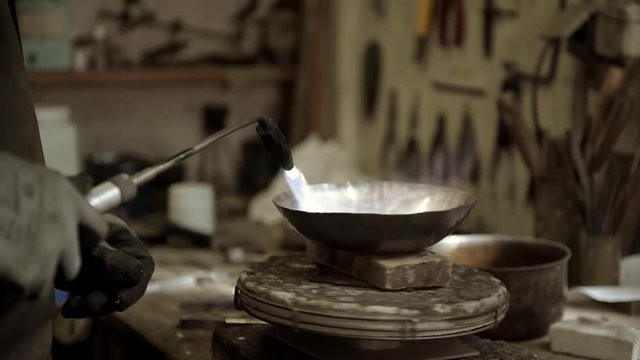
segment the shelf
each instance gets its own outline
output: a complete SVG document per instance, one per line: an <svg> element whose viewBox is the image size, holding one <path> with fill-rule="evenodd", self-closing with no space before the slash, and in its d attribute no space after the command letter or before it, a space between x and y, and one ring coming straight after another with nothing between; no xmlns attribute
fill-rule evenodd
<svg viewBox="0 0 640 360"><path fill-rule="evenodd" d="M51 86L89 86L140 85L167 83L191 83L214 82L250 82L254 81L287 82L293 80L295 72L293 68L283 68L263 66L194 66L192 67L162 68L145 68L99 71L75 72L33 72L28 75L31 85L36 87Z"/></svg>

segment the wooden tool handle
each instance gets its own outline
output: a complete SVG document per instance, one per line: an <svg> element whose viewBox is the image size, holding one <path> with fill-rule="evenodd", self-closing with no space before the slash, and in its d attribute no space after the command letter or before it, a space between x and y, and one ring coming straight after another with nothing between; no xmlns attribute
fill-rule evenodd
<svg viewBox="0 0 640 360"><path fill-rule="evenodd" d="M624 97L615 101L606 120L605 127L600 139L596 144L597 148L594 153L589 162L589 170L590 174L594 174L599 170L610 155L617 140L627 124L629 118L632 105L632 99L628 96L624 96Z"/></svg>
<svg viewBox="0 0 640 360"><path fill-rule="evenodd" d="M418 0L417 10L416 15L416 29L415 27L416 35L420 38L425 38L429 35L433 9L433 0Z"/></svg>
<svg viewBox="0 0 640 360"><path fill-rule="evenodd" d="M542 169L542 159L540 150L533 134L522 118L520 111L514 103L505 97L501 97L498 101L498 109L501 115L501 119L509 130L513 139L521 154L525 163L534 177L541 175Z"/></svg>
<svg viewBox="0 0 640 360"><path fill-rule="evenodd" d="M640 166L635 166L628 178L626 198L623 204L624 208L617 231L618 234L623 241L623 253L627 253L631 244L630 242L633 238L633 233L637 226L639 205L640 205Z"/></svg>

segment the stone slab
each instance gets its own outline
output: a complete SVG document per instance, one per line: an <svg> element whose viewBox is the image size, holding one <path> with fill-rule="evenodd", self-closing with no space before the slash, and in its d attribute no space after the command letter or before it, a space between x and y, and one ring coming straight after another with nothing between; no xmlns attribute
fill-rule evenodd
<svg viewBox="0 0 640 360"><path fill-rule="evenodd" d="M310 242L307 248L307 254L315 261L361 280L380 289L388 290L419 289L437 287L446 287L450 284L452 269L452 262L448 257L425 250L417 253L385 255L362 254L334 249L318 243Z"/></svg>
<svg viewBox="0 0 640 360"><path fill-rule="evenodd" d="M609 325L605 323L591 321L577 320L567 320L553 324L550 329L551 350L555 352L603 360L636 360L640 359L639 355L640 345L640 330L618 325Z"/></svg>

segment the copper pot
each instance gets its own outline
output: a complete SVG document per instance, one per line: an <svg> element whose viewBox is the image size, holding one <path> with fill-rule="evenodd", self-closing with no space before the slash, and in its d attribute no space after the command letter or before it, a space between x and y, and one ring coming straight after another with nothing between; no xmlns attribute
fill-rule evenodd
<svg viewBox="0 0 640 360"><path fill-rule="evenodd" d="M482 334L487 337L512 341L536 338L546 334L551 324L561 319L566 300L567 286L567 267L571 252L568 247L554 241L520 236L488 234L484 235L455 235L447 237L432 247L434 251L451 257L454 263L472 267L489 272L504 283L510 295L509 308L505 318L496 328Z"/></svg>

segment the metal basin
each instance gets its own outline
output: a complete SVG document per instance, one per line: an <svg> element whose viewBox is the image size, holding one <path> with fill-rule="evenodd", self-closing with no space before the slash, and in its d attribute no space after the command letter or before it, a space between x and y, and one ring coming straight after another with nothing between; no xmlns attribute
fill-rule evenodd
<svg viewBox="0 0 640 360"><path fill-rule="evenodd" d="M282 193L274 197L273 202L282 214L298 232L307 238L338 249L372 253L398 253L416 251L434 244L454 231L466 217L477 199L467 192L449 188L422 184L377 181L339 184L324 184L312 185L305 188L305 199L313 199L299 204L293 194L289 192Z"/></svg>
<svg viewBox="0 0 640 360"><path fill-rule="evenodd" d="M487 271L504 283L510 295L510 306L505 318L498 327L485 333L486 337L514 341L536 338L546 334L551 324L561 319L566 300L567 284L567 264L571 254L570 250L562 244L547 240L526 237L488 234L490 235L455 235L447 237L430 249L434 251L451 257L454 263L472 267Z"/></svg>

